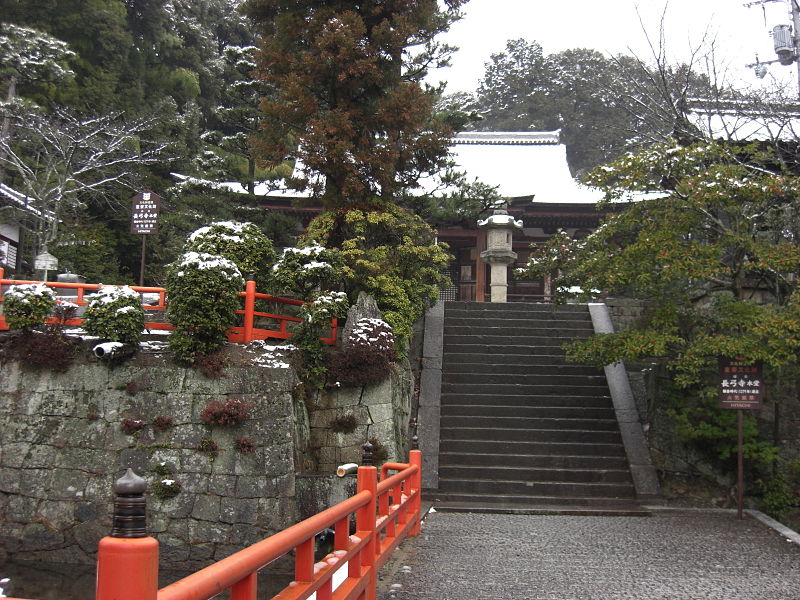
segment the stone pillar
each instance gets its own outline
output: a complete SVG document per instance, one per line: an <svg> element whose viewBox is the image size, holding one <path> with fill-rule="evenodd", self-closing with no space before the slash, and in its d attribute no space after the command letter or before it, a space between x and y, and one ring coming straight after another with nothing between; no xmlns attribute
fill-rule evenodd
<svg viewBox="0 0 800 600"><path fill-rule="evenodd" d="M487 230L487 248L480 255L485 262L490 265L491 272L490 277L491 302L507 302L507 277L508 265L516 261L517 255L512 249L513 229L523 229L522 221L517 221L503 209L493 211L492 215L486 219L478 222L478 227Z"/></svg>

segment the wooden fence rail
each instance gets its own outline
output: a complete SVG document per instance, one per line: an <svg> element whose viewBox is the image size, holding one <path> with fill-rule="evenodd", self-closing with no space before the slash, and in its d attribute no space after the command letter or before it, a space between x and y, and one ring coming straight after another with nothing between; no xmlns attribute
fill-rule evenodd
<svg viewBox="0 0 800 600"><path fill-rule="evenodd" d="M301 319L295 316L256 311L256 301L260 300L284 306L303 306L303 301L258 293L255 281L246 281L245 290L240 293L243 303L243 309L237 310L235 314L242 315L243 325L230 328L226 335L230 342L247 343L255 340L276 339L284 340L291 337L290 324L301 322ZM153 320L157 314L163 315L167 309L168 298L164 287L129 286L132 290L143 295L143 306L146 316L145 329L173 331L175 326L163 319ZM45 285L62 294L61 299L68 300L81 307L88 305L86 297L104 286L96 284L56 282L44 282ZM14 285L44 283L39 281L4 279L4 270L0 267L0 307L3 300L3 295L7 286ZM321 341L334 346L337 337L338 323L335 318L330 324L330 334ZM66 321L67 325L80 326L84 320L80 316ZM144 294L159 296L154 304L144 302ZM8 324L0 313L0 330L9 330ZM55 322L55 318L50 318L49 322ZM150 321L146 315L152 315Z"/></svg>
<svg viewBox="0 0 800 600"><path fill-rule="evenodd" d="M357 469L357 494L342 502L159 590L158 585L158 542L143 531L146 508L142 499L139 511L140 517L136 517L136 499L129 493L124 496L118 491L112 535L101 539L98 548L96 600L207 600L229 589L231 600L256 600L258 589L258 571L272 562L294 552L294 579L271 600L302 600L315 596L316 600L376 600L377 573L403 540L420 533L422 456L419 450L411 450L408 463L392 463L382 470L380 480L375 466L362 466ZM333 552L317 563L314 557L315 537L330 527L334 530ZM124 529L138 518L142 520L142 533L136 537L135 528ZM351 534L351 519L355 517L355 533ZM388 477L388 470L400 471ZM119 530L116 524L123 521Z"/></svg>

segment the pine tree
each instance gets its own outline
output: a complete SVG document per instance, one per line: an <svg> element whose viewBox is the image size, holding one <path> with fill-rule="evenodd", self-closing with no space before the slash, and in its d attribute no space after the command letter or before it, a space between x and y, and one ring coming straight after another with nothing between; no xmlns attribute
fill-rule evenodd
<svg viewBox="0 0 800 600"><path fill-rule="evenodd" d="M308 188L321 196L327 208L355 206L378 198L390 202L399 190L414 186L422 174L436 171L444 164L451 132L444 122L430 118L435 95L420 84L429 67L445 62L450 49L433 41L457 17L465 0L445 0L441 9L435 0L369 0L357 3L343 1L249 0L243 5L248 15L258 24L264 39L259 58L259 76L273 92L261 101L262 127L257 146L265 165L275 166L287 158L300 160L303 175L291 183L300 189Z"/></svg>

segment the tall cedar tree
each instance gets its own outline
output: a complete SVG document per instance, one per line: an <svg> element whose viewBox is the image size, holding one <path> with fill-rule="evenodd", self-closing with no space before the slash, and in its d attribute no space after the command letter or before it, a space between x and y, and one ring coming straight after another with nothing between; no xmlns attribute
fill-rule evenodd
<svg viewBox="0 0 800 600"><path fill-rule="evenodd" d="M273 167L287 159L299 160L303 171L290 184L299 189L312 189L329 209L355 207L378 198L389 203L402 188L414 187L420 177L444 167L451 130L440 120L432 118L433 93L419 84L430 67L444 66L452 49L433 40L438 35L460 16L459 9L468 0L445 0L440 10L436 0L367 0L360 2L337 0L248 0L243 9L259 25L263 38L257 73L272 92L260 102L263 114L262 131L256 142L265 165Z"/></svg>

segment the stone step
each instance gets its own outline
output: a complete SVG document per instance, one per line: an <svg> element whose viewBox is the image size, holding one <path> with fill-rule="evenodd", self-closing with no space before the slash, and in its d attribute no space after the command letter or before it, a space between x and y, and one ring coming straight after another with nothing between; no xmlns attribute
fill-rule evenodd
<svg viewBox="0 0 800 600"><path fill-rule="evenodd" d="M443 414L441 418L441 430L453 428L519 429L540 430L560 430L565 431L569 430L592 431L618 431L617 422L612 413L612 418L601 419L593 418L567 417L549 417L497 416L451 415Z"/></svg>
<svg viewBox="0 0 800 600"><path fill-rule="evenodd" d="M443 338L444 352L448 352L451 346L457 346L467 344L490 346L527 346L533 348L560 348L565 344L571 342L580 337L587 338L588 334L576 336L542 335L529 335L523 331L517 329L515 333L506 335L496 334L488 334L478 331L473 333L455 334L446 333Z"/></svg>
<svg viewBox="0 0 800 600"><path fill-rule="evenodd" d="M454 316L448 315L445 321L445 327L465 327L480 328L501 327L534 328L538 327L559 330L571 331L575 330L582 331L593 331L591 320L562 319L534 316L523 318L504 318L500 317L482 318L478 316Z"/></svg>
<svg viewBox="0 0 800 600"><path fill-rule="evenodd" d="M524 468L512 466L497 466L490 468L484 466L453 464L446 466L440 466L439 473L440 479L449 480L494 481L500 480L507 481L543 483L541 482L631 484L632 480L627 467L620 469L611 469L600 466L587 469L547 468Z"/></svg>
<svg viewBox="0 0 800 600"><path fill-rule="evenodd" d="M612 420L616 423L614 410L610 405L602 407L567 406L531 406L473 405L449 403L441 406L441 418L452 418L467 419L479 417L526 419L540 418L553 419L573 419Z"/></svg>
<svg viewBox="0 0 800 600"><path fill-rule="evenodd" d="M621 444L621 434L617 431L569 429L556 429L498 428L464 427L452 427L443 425L440 430L440 440L492 441L511 442L541 442L599 444Z"/></svg>
<svg viewBox="0 0 800 600"><path fill-rule="evenodd" d="M511 313L515 312L526 313L543 313L565 315L573 314L588 315L588 306L584 304L578 304L556 305L549 303L505 303L450 301L445 303L444 307L446 315L454 311L464 311L474 313Z"/></svg>
<svg viewBox="0 0 800 600"><path fill-rule="evenodd" d="M445 355L442 370L449 374L460 373L483 373L514 374L530 372L545 372L555 375L574 375L605 376L602 368L577 364L552 364L557 362L556 358L563 362L563 357L552 356L553 360L551 364L545 362L551 355L547 355L539 361L535 355L528 358L512 355L493 355L490 360L483 360L476 355L457 354L459 355Z"/></svg>
<svg viewBox="0 0 800 600"><path fill-rule="evenodd" d="M569 340L577 338L586 338L594 332L589 329L564 329L555 327L537 326L520 327L516 326L495 326L491 327L477 326L458 326L449 324L444 327L445 341L452 336L469 336L482 338L486 337L490 338L501 337L505 339L523 338L528 339L536 339L544 337L565 340Z"/></svg>
<svg viewBox="0 0 800 600"><path fill-rule="evenodd" d="M456 344L452 343L444 347L443 359L448 360L453 356L465 355L476 357L481 357L485 360L491 356L506 356L541 357L543 361L548 357L557 362L564 363L564 351L559 347L535 347L522 343L501 345L479 342L475 343L462 343Z"/></svg>
<svg viewBox="0 0 800 600"><path fill-rule="evenodd" d="M466 465L477 468L489 468L487 469L510 467L529 469L619 469L627 470L628 464L625 456L579 455L527 454L501 454L462 452L442 452L440 456L440 469L451 466Z"/></svg>
<svg viewBox="0 0 800 600"><path fill-rule="evenodd" d="M553 507L558 509L561 514L570 514L570 510L578 510L582 508L598 510L605 508L612 511L618 509L621 505L627 507L632 498L628 497L620 498L547 496L530 493L523 495L497 494L486 494L473 492L464 493L444 492L435 493L427 497L433 501L436 510L456 510L460 505L470 512L478 508L482 512L516 512L514 508L521 509L538 507L547 508Z"/></svg>
<svg viewBox="0 0 800 600"><path fill-rule="evenodd" d="M451 393L443 394L441 398L442 407L449 405L466 405L491 407L498 406L541 407L558 407L607 408L612 407L611 397L602 395L566 396L558 394L543 394L539 395L523 394L507 394L501 395L491 393Z"/></svg>
<svg viewBox="0 0 800 600"><path fill-rule="evenodd" d="M498 480L439 479L439 490L443 493L465 493L528 496L532 495L552 497L611 498L633 498L635 494L632 483L591 483L547 481L537 482L532 481Z"/></svg>
<svg viewBox="0 0 800 600"><path fill-rule="evenodd" d="M570 442L525 441L475 440L453 439L441 439L440 444L440 453L460 453L524 455L579 456L609 456L626 457L622 443L594 443Z"/></svg>
<svg viewBox="0 0 800 600"><path fill-rule="evenodd" d="M462 394L466 393L492 395L496 397L503 397L508 395L547 396L551 395L572 396L608 396L607 386L595 385L538 384L500 383L459 383L442 381L442 394Z"/></svg>
<svg viewBox="0 0 800 600"><path fill-rule="evenodd" d="M607 389L607 381L605 375L565 374L551 374L545 369L524 369L515 374L509 373L477 373L455 372L443 369L443 383L452 384L529 385L580 386L588 386Z"/></svg>

